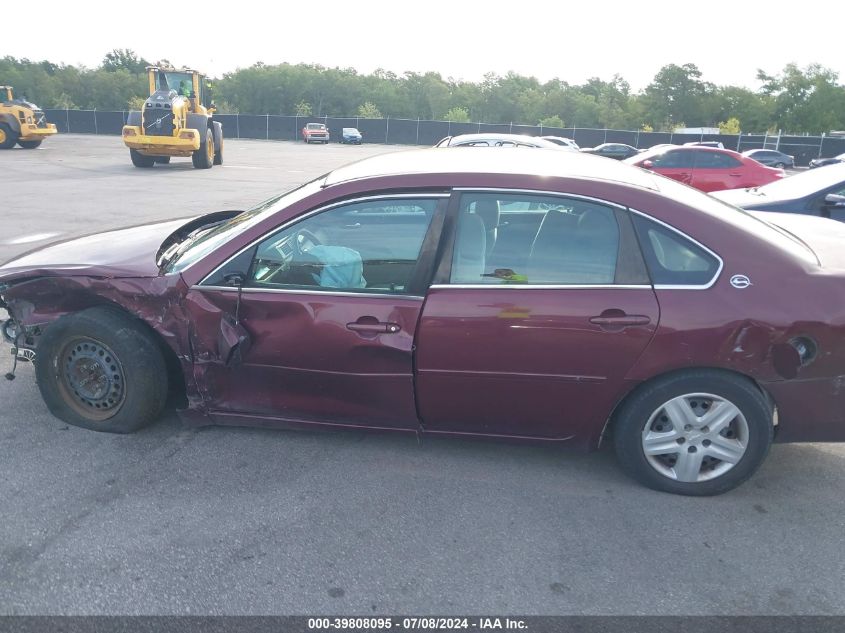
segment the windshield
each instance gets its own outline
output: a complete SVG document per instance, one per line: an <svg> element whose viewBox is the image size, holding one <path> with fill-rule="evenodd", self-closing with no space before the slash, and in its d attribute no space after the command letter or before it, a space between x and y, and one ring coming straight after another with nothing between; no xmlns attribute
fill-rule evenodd
<svg viewBox="0 0 845 633"><path fill-rule="evenodd" d="M193 81L191 73L179 72L165 72L159 72L158 90L174 90L179 94L183 96L189 96L193 90Z"/></svg>
<svg viewBox="0 0 845 633"><path fill-rule="evenodd" d="M288 192L269 199L254 207L220 224L216 224L204 231L200 230L181 244L165 267L166 273L181 272L225 243L261 222L272 214L303 199L319 190L326 174L314 180Z"/></svg>
<svg viewBox="0 0 845 633"><path fill-rule="evenodd" d="M317 130L326 128L324 124L314 123L311 123L307 124L307 129L313 129Z"/></svg>
<svg viewBox="0 0 845 633"><path fill-rule="evenodd" d="M822 168L812 169L768 184L754 189L756 193L766 196L774 200L791 200L805 197L845 182L845 164L834 164Z"/></svg>

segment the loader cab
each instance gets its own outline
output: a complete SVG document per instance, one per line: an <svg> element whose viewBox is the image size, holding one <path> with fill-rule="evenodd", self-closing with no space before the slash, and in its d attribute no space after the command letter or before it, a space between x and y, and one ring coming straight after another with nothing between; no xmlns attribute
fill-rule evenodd
<svg viewBox="0 0 845 633"><path fill-rule="evenodd" d="M185 69L179 70L156 67L148 67L149 86L150 94L163 93L186 97L190 102L190 111L199 113L211 106L210 82L202 75L195 70Z"/></svg>
<svg viewBox="0 0 845 633"><path fill-rule="evenodd" d="M0 98L4 103L13 101L13 90L12 86L0 86Z"/></svg>

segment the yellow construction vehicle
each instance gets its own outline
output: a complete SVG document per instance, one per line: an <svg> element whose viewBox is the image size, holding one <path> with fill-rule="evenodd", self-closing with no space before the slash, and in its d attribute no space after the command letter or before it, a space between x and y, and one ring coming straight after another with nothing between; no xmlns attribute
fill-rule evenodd
<svg viewBox="0 0 845 633"><path fill-rule="evenodd" d="M223 132L221 122L213 121L214 105L211 100L210 85L198 71L187 69L178 70L159 66L147 67L150 95L146 100L142 111L133 111L128 114L127 123L122 130L123 141L129 149L132 163L137 167L148 168L157 163L168 163L171 157L191 157L195 168L210 168L223 163Z"/></svg>
<svg viewBox="0 0 845 633"><path fill-rule="evenodd" d="M44 112L37 106L22 99L14 99L12 86L0 86L0 149L10 149L16 144L25 149L33 149L39 146L45 137L57 133L56 125L47 123Z"/></svg>

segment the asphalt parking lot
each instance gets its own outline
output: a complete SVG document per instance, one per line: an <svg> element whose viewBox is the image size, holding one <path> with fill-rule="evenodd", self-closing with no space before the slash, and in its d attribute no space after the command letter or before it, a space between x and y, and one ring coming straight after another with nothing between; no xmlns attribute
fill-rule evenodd
<svg viewBox="0 0 845 633"><path fill-rule="evenodd" d="M743 487L717 498L685 498L645 490L623 475L609 450L583 456L554 448L452 440L427 440L360 433L311 433L229 428L187 429L172 412L154 426L129 437L100 434L69 427L52 417L41 402L30 365L21 365L16 381L0 383L0 614L737 614L845 614L843 535L845 531L845 445L776 445L759 473ZM0 261L52 240L120 226L223 209L244 208L350 161L402 147L311 145L290 142L226 141L224 167L200 172L186 158L148 170L134 169L119 138L66 135L47 140L40 149L0 151L3 227L0 233ZM3 374L12 358L3 350L0 365Z"/></svg>

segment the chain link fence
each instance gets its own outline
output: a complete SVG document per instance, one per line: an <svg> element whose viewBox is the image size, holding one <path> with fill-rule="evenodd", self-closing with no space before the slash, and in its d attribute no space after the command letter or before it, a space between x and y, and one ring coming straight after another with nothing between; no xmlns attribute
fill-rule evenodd
<svg viewBox="0 0 845 633"><path fill-rule="evenodd" d="M268 115L216 114L214 118L223 124L225 137L230 138L301 141L301 129L307 122L323 122L329 128L332 140L340 140L343 127L355 127L361 132L365 143L374 143L431 146L446 136L473 133L510 133L537 136L549 135L571 138L582 147L592 147L606 142L623 143L642 148L665 143L678 144L700 141L720 141L726 148L741 151L758 148L777 149L795 157L796 165L805 166L814 158L835 156L845 152L845 138L836 137L757 134L685 134L604 129L543 127L513 124L461 123L454 122L388 118L382 119ZM128 115L128 111L71 110L45 109L47 119L63 133L83 133L119 135Z"/></svg>

